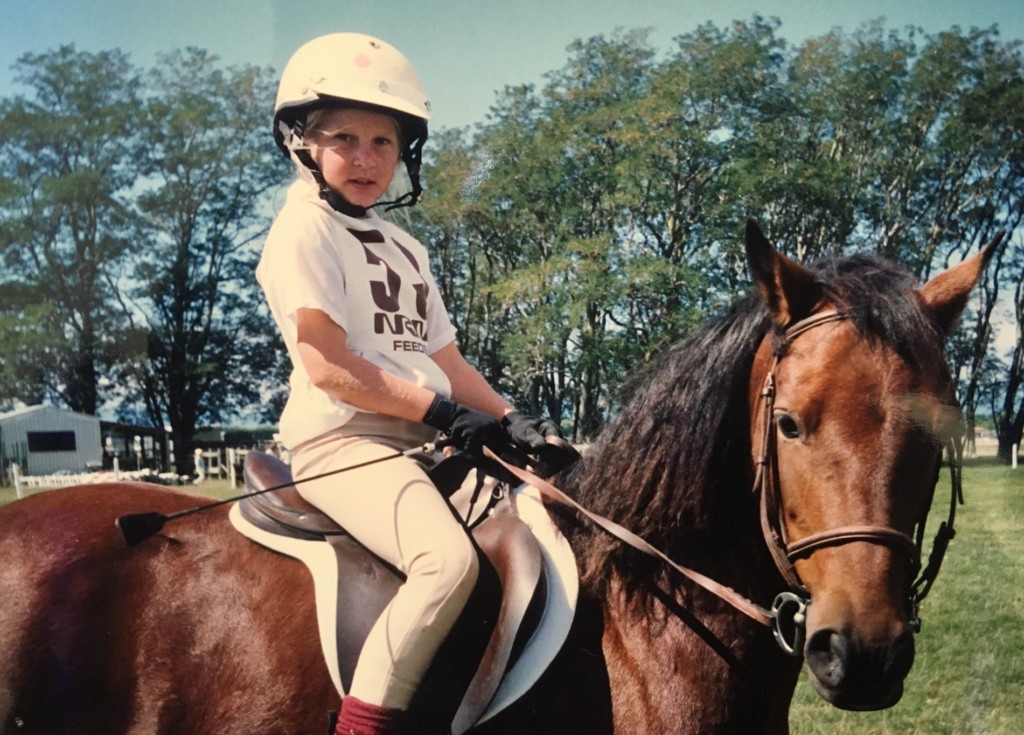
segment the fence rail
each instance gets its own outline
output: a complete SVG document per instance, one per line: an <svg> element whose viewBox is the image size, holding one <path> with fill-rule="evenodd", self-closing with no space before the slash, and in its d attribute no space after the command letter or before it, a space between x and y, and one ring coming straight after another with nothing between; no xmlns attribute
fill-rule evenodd
<svg viewBox="0 0 1024 735"><path fill-rule="evenodd" d="M167 485L199 484L209 477L226 478L233 486L240 480L237 471L249 450L230 448L222 450L203 450L196 456L204 461L200 464L197 460L197 476L194 480L191 476L169 473L158 473L151 469L144 469L136 471L120 471L116 457L114 457L114 470L82 473L65 473L46 475L22 475L19 464L13 463L11 468L17 499L24 497L23 488L53 488L96 483L122 481L144 481Z"/></svg>
<svg viewBox="0 0 1024 735"><path fill-rule="evenodd" d="M17 499L24 497L23 488L52 488L120 481L138 481L153 482L166 485L176 485L190 483L191 477L169 473L157 473L148 469L136 471L122 471L118 470L70 474L66 473L47 475L22 475L19 466L15 464L11 467Z"/></svg>

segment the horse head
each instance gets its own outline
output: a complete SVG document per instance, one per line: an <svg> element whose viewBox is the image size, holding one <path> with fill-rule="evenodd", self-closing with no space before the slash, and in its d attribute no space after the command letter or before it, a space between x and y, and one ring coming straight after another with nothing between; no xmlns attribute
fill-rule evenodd
<svg viewBox="0 0 1024 735"><path fill-rule="evenodd" d="M898 701L914 658L914 579L920 568L920 537L938 479L944 447L958 448L963 421L955 400L955 385L944 356L944 344L1001 237L997 237L978 254L918 287L907 274L878 259L865 257L854 266L846 259L813 271L779 254L752 221L746 231L746 253L756 287L774 323L756 355L751 381L752 451L758 470L764 534L782 576L806 604L803 652L814 689L831 704L845 709L866 710L890 707Z"/></svg>

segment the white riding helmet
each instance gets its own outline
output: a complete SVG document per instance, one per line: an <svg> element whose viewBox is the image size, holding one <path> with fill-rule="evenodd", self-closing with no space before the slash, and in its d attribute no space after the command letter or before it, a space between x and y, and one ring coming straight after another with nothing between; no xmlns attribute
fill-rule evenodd
<svg viewBox="0 0 1024 735"><path fill-rule="evenodd" d="M427 122L430 117L430 103L423 90L419 78L408 59L392 45L373 37L357 33L333 33L316 38L301 46L292 56L282 72L274 112L273 130L276 143L287 156L301 152L301 140L307 114L313 110L338 107L358 107L388 114L398 122L402 139L402 157L413 186L412 205L420 195L419 174L422 147L427 137ZM309 168L312 161L307 155L297 155L298 159ZM314 164L313 173L318 174Z"/></svg>

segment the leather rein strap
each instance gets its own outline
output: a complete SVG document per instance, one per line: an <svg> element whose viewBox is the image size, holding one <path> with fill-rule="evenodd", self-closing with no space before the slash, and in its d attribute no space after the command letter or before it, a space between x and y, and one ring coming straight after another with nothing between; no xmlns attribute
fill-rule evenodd
<svg viewBox="0 0 1024 735"><path fill-rule="evenodd" d="M806 590L792 565L795 559L808 556L819 548L860 541L882 544L906 552L918 570L927 509L918 525L917 541L906 534L890 528L868 525L852 525L820 532L792 542L787 541L782 521L782 511L776 475L773 411L775 392L775 373L784 348L801 334L823 324L848 319L847 315L837 311L825 311L802 320L787 329L774 357L761 394L764 401L762 453L758 460L754 488L760 495L760 511L762 528L767 545L779 570L790 589L803 594L780 593L770 611L751 601L730 588L697 571L679 564L641 537L616 522L588 510L552 484L529 470L506 461L484 446L483 453L520 480L536 488L545 499L571 508L618 539L638 550L661 560L670 567L759 623L774 628L775 636L785 651L799 656L798 647L790 646L781 636L779 616L795 601L799 609L794 618L801 627L803 611L809 603ZM954 537L953 523L957 502L962 502L957 446L948 446L953 483L952 500L948 520L940 525L927 567L911 587L912 625L918 628L917 606L927 593L935 579L948 543Z"/></svg>
<svg viewBox="0 0 1024 735"><path fill-rule="evenodd" d="M551 483L526 469L510 464L499 457L488 448L484 447L484 455L497 462L520 480L536 488L544 498L572 508L615 537L636 549L659 559L695 583L716 595L761 624L768 626L772 625L774 618L771 612L747 599L730 588L721 584L697 571L679 564L641 537L610 519L589 511Z"/></svg>

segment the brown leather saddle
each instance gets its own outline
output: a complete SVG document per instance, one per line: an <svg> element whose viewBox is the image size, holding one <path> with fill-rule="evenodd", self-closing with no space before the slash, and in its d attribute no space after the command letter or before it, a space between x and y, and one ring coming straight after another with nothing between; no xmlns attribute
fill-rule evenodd
<svg viewBox="0 0 1024 735"><path fill-rule="evenodd" d="M486 712L506 673L515 665L544 615L548 591L542 550L531 528L519 517L507 497L475 520L471 535L481 557L479 581L465 611L440 650L409 710L418 732L465 732ZM394 595L403 576L364 548L324 514L301 498L291 481L290 467L272 455L250 451L244 460L245 487L253 493L280 485L281 489L245 498L232 510L233 522L245 535L276 550L302 557L294 548L316 549L320 563L304 559L317 581L318 613L324 652L336 684L343 692L349 689L359 653L373 623ZM480 478L471 478L451 487L463 475L464 455L440 462L431 475L463 518L479 509Z"/></svg>

